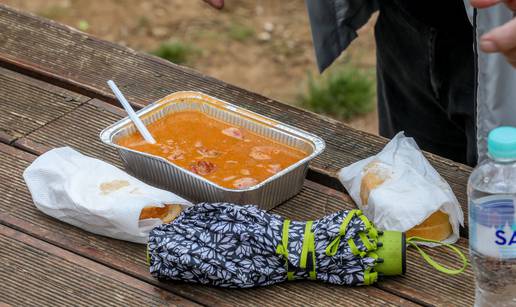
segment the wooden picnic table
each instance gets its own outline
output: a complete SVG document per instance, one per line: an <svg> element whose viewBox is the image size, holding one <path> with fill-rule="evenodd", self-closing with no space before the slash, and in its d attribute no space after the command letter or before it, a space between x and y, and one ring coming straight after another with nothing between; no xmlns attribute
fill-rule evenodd
<svg viewBox="0 0 516 307"><path fill-rule="evenodd" d="M386 139L355 130L340 122L281 103L225 83L187 68L97 38L63 25L0 5L0 298L0 303L23 306L30 305L137 305L141 306L154 305L335 305L358 306L391 305L447 305L462 306L473 305L474 283L471 268L459 276L449 276L438 272L425 263L414 250L409 248L406 275L384 279L374 286L349 288L309 281L286 282L275 286L242 290L231 290L178 282L160 282L150 275L145 260L145 246L97 236L51 218L36 209L22 177L23 170L39 155L52 148L70 145L83 153L122 167L116 152L101 143L98 136L101 130L124 116L106 85L106 80L114 79L135 106L141 107L174 91L185 90L201 91L314 133L324 138L328 149L312 163L302 192L271 211L292 219L305 220L318 218L341 209L354 208L354 204L336 178L336 171L342 167L376 153L387 143ZM467 215L465 190L471 168L434 155L426 154L431 163L450 184ZM429 254L444 264L457 265L455 255L439 249L426 249ZM457 245L464 253L468 253L467 224Z"/></svg>

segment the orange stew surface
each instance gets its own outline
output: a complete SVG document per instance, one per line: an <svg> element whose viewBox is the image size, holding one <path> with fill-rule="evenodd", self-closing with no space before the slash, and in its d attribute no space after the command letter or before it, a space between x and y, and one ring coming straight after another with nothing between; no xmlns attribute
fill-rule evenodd
<svg viewBox="0 0 516 307"><path fill-rule="evenodd" d="M234 126L209 116L199 111L182 111L169 114L147 126L157 143L153 144L146 143L138 132L119 138L118 144L125 147L163 157L175 164L191 171L223 187L235 189L243 189L255 185L307 156L306 152L281 144L251 132L245 128Z"/></svg>

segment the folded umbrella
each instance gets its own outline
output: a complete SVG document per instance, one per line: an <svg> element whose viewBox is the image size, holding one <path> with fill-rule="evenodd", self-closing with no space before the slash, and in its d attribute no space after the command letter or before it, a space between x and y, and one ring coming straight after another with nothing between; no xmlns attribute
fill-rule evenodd
<svg viewBox="0 0 516 307"><path fill-rule="evenodd" d="M148 258L151 274L162 280L180 280L233 288L242 288L269 285L287 280L302 279L318 280L341 285L370 285L378 279L378 274L393 275L403 274L405 269L405 248L404 235L399 232L378 232L369 220L358 210L343 211L337 212L315 221L291 221L252 206L240 206L224 203L203 203L186 209L173 223L158 226L150 232L148 247Z"/></svg>

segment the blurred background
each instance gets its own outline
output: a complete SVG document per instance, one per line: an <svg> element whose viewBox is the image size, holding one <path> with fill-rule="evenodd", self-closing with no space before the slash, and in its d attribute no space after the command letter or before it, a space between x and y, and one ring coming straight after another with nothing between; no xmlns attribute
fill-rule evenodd
<svg viewBox="0 0 516 307"><path fill-rule="evenodd" d="M374 28L375 16L359 32L359 36L333 66L321 76L317 70L306 8L303 0L226 0L226 7L221 11L216 10L200 0L17 0L0 0L4 4L47 18L55 20L96 36L140 51L150 53L268 97L341 120L356 128L377 134L376 95Z"/></svg>

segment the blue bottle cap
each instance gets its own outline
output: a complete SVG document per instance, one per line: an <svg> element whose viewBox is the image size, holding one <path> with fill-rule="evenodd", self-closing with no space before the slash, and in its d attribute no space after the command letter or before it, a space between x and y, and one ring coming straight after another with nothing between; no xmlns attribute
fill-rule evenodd
<svg viewBox="0 0 516 307"><path fill-rule="evenodd" d="M489 134L488 137L488 152L490 156L494 159L516 159L516 127L504 126L493 129Z"/></svg>

